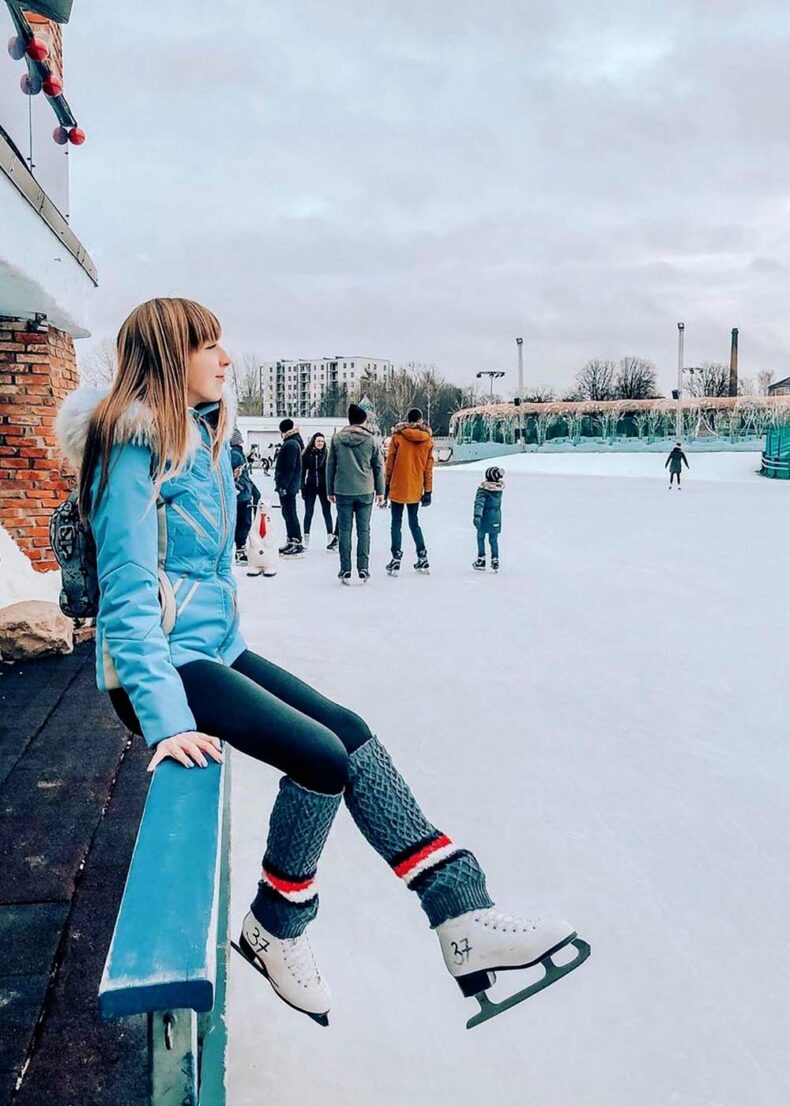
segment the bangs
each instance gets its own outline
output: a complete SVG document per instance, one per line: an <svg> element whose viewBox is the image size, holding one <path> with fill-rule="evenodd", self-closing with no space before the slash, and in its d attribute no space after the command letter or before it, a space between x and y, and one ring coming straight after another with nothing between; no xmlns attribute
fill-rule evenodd
<svg viewBox="0 0 790 1106"><path fill-rule="evenodd" d="M190 350L198 350L203 344L217 342L221 334L221 327L217 318L209 309L194 301L188 300L181 301L186 316L188 331L188 342Z"/></svg>

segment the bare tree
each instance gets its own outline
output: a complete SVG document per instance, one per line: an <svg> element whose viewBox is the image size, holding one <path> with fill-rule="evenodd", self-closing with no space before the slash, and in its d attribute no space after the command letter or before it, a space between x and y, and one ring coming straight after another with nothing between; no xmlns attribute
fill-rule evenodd
<svg viewBox="0 0 790 1106"><path fill-rule="evenodd" d="M738 381L738 395L743 396L753 396L757 394L754 381L752 378L739 376Z"/></svg>
<svg viewBox="0 0 790 1106"><path fill-rule="evenodd" d="M657 375L655 365L648 359L632 356L626 356L621 359L617 366L614 387L615 397L621 399L648 399L657 397Z"/></svg>
<svg viewBox="0 0 790 1106"><path fill-rule="evenodd" d="M456 410L462 410L472 408L479 404L478 387L473 384L460 390L460 396Z"/></svg>
<svg viewBox="0 0 790 1106"><path fill-rule="evenodd" d="M729 385L730 371L729 366L723 363L707 362L701 364L698 370L692 373L688 373L684 381L684 393L692 397L725 397L729 395Z"/></svg>
<svg viewBox="0 0 790 1106"><path fill-rule="evenodd" d="M83 347L78 343L77 348L77 356L80 379L83 384L99 387L108 385L111 381L116 369L116 345L112 339L106 339L89 347L82 352Z"/></svg>
<svg viewBox="0 0 790 1106"><path fill-rule="evenodd" d="M524 402L529 403L552 403L555 399L555 395L554 391L551 387L544 385L538 385L524 393Z"/></svg>
<svg viewBox="0 0 790 1106"><path fill-rule="evenodd" d="M416 384L414 372L414 362L406 366L402 366L393 374L390 384L389 391L392 405L398 419L405 417L408 409L414 405L416 397Z"/></svg>
<svg viewBox="0 0 790 1106"><path fill-rule="evenodd" d="M262 357L252 351L246 351L238 358L232 358L233 374L238 401L238 414L243 415L260 415L262 410L261 373Z"/></svg>
<svg viewBox="0 0 790 1106"><path fill-rule="evenodd" d="M614 361L595 358L587 361L576 377L576 389L580 399L599 401L615 399L615 374L616 366Z"/></svg>
<svg viewBox="0 0 790 1106"><path fill-rule="evenodd" d="M773 381L774 374L772 370L764 370L757 373L757 387L756 394L761 395L768 395L770 386Z"/></svg>

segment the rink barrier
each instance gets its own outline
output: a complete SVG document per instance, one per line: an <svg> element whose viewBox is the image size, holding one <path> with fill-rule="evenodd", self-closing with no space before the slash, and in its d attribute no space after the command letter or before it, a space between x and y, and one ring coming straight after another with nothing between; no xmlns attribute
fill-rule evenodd
<svg viewBox="0 0 790 1106"><path fill-rule="evenodd" d="M99 990L99 1013L104 1020L146 1014L148 1019L149 1100L152 1106L225 1106L227 1037L226 1012L230 821L230 752L225 745L222 765L210 760L206 768L186 769L172 760L163 761L156 770L150 786Z"/></svg>
<svg viewBox="0 0 790 1106"><path fill-rule="evenodd" d="M790 458L772 458L763 453L761 460L761 464L760 475L781 479L790 479Z"/></svg>

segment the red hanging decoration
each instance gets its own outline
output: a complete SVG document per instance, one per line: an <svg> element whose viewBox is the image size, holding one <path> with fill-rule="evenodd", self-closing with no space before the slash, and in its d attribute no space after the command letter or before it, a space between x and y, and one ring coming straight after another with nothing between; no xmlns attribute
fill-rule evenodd
<svg viewBox="0 0 790 1106"><path fill-rule="evenodd" d="M8 40L8 52L12 59L16 61L20 60L25 56L26 50L26 42L21 36L15 35Z"/></svg>
<svg viewBox="0 0 790 1106"><path fill-rule="evenodd" d="M68 132L63 126L57 126L52 133L53 140L59 145L66 145L69 139Z"/></svg>
<svg viewBox="0 0 790 1106"><path fill-rule="evenodd" d="M45 60L49 54L49 49L46 43L41 39L34 36L28 43L26 51L27 55L34 61L41 62Z"/></svg>
<svg viewBox="0 0 790 1106"><path fill-rule="evenodd" d="M76 126L68 130L68 140L73 144L78 146L83 144L86 140L86 133L80 127Z"/></svg>
<svg viewBox="0 0 790 1106"><path fill-rule="evenodd" d="M26 73L20 79L20 88L25 95L31 96L39 94L42 88L42 81L37 75L33 76Z"/></svg>
<svg viewBox="0 0 790 1106"><path fill-rule="evenodd" d="M46 95L53 98L60 96L63 91L63 84L59 77L51 73L43 80L43 89Z"/></svg>

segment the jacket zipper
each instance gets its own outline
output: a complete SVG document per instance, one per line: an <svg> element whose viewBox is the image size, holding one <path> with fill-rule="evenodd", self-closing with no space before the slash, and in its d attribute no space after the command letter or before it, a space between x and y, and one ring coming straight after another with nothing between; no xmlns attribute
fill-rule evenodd
<svg viewBox="0 0 790 1106"><path fill-rule="evenodd" d="M218 573L227 537L227 516L225 496L221 470L218 465L215 472L219 490L221 509L221 519L222 523L220 537L219 551L215 568ZM211 432L209 425L204 418L200 415L200 422L205 426L210 438Z"/></svg>
<svg viewBox="0 0 790 1106"><path fill-rule="evenodd" d="M224 582L219 574L219 569L227 537L227 510L221 469L218 465L216 469L216 477L219 489L221 509L221 520L222 520L219 551L215 568L218 580L225 586ZM221 654L231 635L236 629L238 618L238 604L235 588L230 587L233 606L233 614L231 625L217 650L217 657L221 660ZM210 429L205 420L201 416L200 421L205 425L210 435Z"/></svg>

